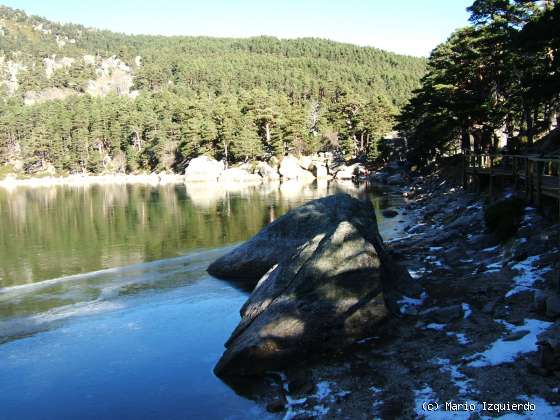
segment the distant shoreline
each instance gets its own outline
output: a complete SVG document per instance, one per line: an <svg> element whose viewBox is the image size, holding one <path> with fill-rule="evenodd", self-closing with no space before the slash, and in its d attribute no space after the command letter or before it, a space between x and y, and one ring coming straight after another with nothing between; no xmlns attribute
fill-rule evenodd
<svg viewBox="0 0 560 420"><path fill-rule="evenodd" d="M150 184L157 185L185 183L185 175L175 174L155 173L153 174L120 174L90 175L76 174L65 176L32 177L24 179L18 179L14 177L6 177L0 181L0 188L9 189L20 187L46 187L62 185L67 186L111 185L126 184Z"/></svg>

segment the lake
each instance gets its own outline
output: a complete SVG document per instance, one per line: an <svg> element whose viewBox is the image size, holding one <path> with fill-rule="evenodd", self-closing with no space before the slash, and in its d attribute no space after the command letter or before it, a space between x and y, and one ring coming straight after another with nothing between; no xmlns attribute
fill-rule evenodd
<svg viewBox="0 0 560 420"><path fill-rule="evenodd" d="M0 417L7 420L80 418L85 419L182 419L193 418L240 419L271 416L253 402L238 395L212 374L212 369L222 353L224 343L239 320L239 311L249 292L209 276L205 270L209 263L289 210L311 199L339 192L370 199L376 208L381 234L386 240L400 231L399 218L383 219L381 209L402 204L400 196L383 193L366 185L327 183L305 185L288 182L255 187L191 185L129 185L0 189Z"/></svg>

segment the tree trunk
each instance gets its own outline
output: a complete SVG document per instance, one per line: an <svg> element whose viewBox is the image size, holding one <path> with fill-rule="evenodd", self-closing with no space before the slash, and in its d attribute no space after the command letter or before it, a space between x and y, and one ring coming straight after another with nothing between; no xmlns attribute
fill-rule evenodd
<svg viewBox="0 0 560 420"><path fill-rule="evenodd" d="M225 165L225 169L228 169L228 145L227 141L224 141L224 147Z"/></svg>
<svg viewBox="0 0 560 420"><path fill-rule="evenodd" d="M533 119L531 111L528 106L525 106L524 112L525 116L525 124L527 141L528 145L532 145L533 141Z"/></svg>
<svg viewBox="0 0 560 420"><path fill-rule="evenodd" d="M271 139L270 127L270 123L268 122L266 122L265 125L265 130L266 144L269 145L270 145Z"/></svg>
<svg viewBox="0 0 560 420"><path fill-rule="evenodd" d="M462 127L461 138L461 146L463 153L466 153L470 151L471 147L471 137L469 131L469 127L466 125Z"/></svg>
<svg viewBox="0 0 560 420"><path fill-rule="evenodd" d="M362 131L360 135L360 152L363 153L364 149L364 132Z"/></svg>

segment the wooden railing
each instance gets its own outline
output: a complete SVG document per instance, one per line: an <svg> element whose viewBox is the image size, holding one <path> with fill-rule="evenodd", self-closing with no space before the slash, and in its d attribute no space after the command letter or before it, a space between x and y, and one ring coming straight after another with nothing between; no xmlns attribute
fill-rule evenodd
<svg viewBox="0 0 560 420"><path fill-rule="evenodd" d="M519 190L522 185L528 201L536 205L541 206L543 196L550 197L558 200L559 205L558 210L560 215L560 156L513 155L501 154L463 154L463 186L467 187L469 179L473 178L477 184L482 176L488 176L490 198L494 194L494 177L510 178L514 187Z"/></svg>

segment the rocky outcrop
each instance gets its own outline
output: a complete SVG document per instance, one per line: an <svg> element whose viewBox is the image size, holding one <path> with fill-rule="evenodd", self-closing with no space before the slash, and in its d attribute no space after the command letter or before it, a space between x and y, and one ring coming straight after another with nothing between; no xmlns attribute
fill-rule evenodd
<svg viewBox="0 0 560 420"><path fill-rule="evenodd" d="M229 168L222 171L218 179L219 182L224 182L228 183L230 182L253 183L258 183L262 182L262 178L257 174L250 173L246 170L239 168Z"/></svg>
<svg viewBox="0 0 560 420"><path fill-rule="evenodd" d="M314 179L313 174L307 170L302 168L299 160L293 156L289 155L283 158L280 164L279 172L283 179L291 180L295 179L303 181L309 181Z"/></svg>
<svg viewBox="0 0 560 420"><path fill-rule="evenodd" d="M305 355L318 350L339 349L371 333L387 316L393 307L388 298L402 285L411 283L408 273L391 259L385 250L378 232L372 205L342 193L310 202L289 212L262 230L253 238L211 264L208 273L221 277L242 279L253 284L260 279L252 294L241 310L242 319L226 344L227 349L214 371L220 376L259 374L267 370L281 368L295 358L301 360Z"/></svg>
<svg viewBox="0 0 560 420"><path fill-rule="evenodd" d="M200 156L191 160L185 171L185 182L216 182L224 170L224 163L216 161L215 159L205 156Z"/></svg>
<svg viewBox="0 0 560 420"><path fill-rule="evenodd" d="M131 90L133 84L132 69L128 65L118 58L114 56L101 60L100 64L96 70L97 80L88 80L86 87L86 92L93 96L105 96L112 93L134 97L139 93Z"/></svg>
<svg viewBox="0 0 560 420"><path fill-rule="evenodd" d="M47 101L56 100L61 100L71 95L75 95L77 92L67 88L60 88L53 87L38 91L27 91L24 96L24 105L32 105L38 103L42 103Z"/></svg>

